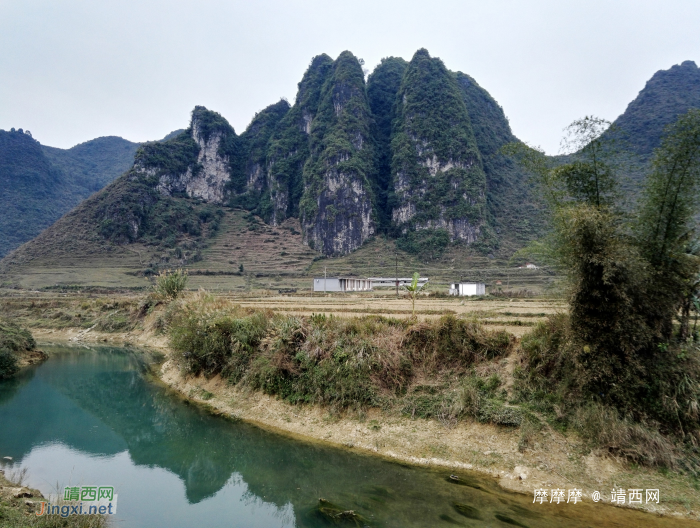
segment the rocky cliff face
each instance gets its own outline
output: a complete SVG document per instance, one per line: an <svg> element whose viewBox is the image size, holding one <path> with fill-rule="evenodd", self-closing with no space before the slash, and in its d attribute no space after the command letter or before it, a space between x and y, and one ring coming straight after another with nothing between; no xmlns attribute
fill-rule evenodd
<svg viewBox="0 0 700 528"><path fill-rule="evenodd" d="M304 191L300 207L304 239L310 246L330 255L346 254L360 247L375 231L373 196L371 182L376 172L374 139L371 134L372 117L366 94L362 68L356 57L346 50L334 62L332 72L322 89L318 113L311 121L311 155L305 166L303 175Z"/></svg>
<svg viewBox="0 0 700 528"><path fill-rule="evenodd" d="M430 57L426 50L419 50L408 65L397 97L392 144L392 168L394 199L392 219L397 228L405 234L411 231L430 229L446 229L451 239L472 243L479 238L486 217L486 180L467 109L455 79L439 59Z"/></svg>
<svg viewBox="0 0 700 528"><path fill-rule="evenodd" d="M158 177L157 191L163 195L184 194L192 198L198 198L211 203L222 204L227 201L227 190L231 177L231 159L235 154L230 147L236 139L235 131L221 116L202 107L196 107L193 112L190 128L184 133L189 135L196 145L197 155L195 160L190 160L184 172L179 174L165 171L159 166L148 167L142 160L138 160L133 170L143 177Z"/></svg>

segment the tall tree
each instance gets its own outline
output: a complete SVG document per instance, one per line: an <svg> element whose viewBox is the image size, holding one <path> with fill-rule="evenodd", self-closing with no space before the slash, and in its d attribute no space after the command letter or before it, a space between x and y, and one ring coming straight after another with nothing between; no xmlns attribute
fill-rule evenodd
<svg viewBox="0 0 700 528"><path fill-rule="evenodd" d="M649 262L653 274L655 311L650 314L651 321L657 321L658 329L667 339L671 334L674 315L683 302L693 296L699 264L693 249L697 247L697 215L700 202L700 109L691 109L668 128L653 161L653 169L646 182L636 227L637 243L644 258ZM687 337L689 312L681 324L681 337Z"/></svg>

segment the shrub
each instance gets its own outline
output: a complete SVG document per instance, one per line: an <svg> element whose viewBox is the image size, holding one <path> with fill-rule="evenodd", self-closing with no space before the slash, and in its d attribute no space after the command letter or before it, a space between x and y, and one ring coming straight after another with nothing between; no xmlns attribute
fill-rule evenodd
<svg viewBox="0 0 700 528"><path fill-rule="evenodd" d="M514 340L506 333L485 331L479 324L448 317L433 322L419 323L376 316L337 318L314 314L309 317L295 317L242 308L201 292L183 304L172 303L175 311L170 328L171 347L176 351L175 358L184 372L193 374L222 375L233 383L240 383L296 403L317 403L338 408L358 408L383 405L394 398L402 398L416 378L443 371L449 376L459 375L475 362L501 356L509 351ZM464 415L460 391L438 412L419 412L421 416L451 417ZM500 382L489 379L476 384L476 390L483 392L486 398L493 396ZM468 411L470 415L476 416L476 411Z"/></svg>
<svg viewBox="0 0 700 528"><path fill-rule="evenodd" d="M36 343L33 337L29 331L20 327L16 324L9 321L0 319L0 349L6 349L13 352L18 352L28 350L32 350L36 347Z"/></svg>
<svg viewBox="0 0 700 528"><path fill-rule="evenodd" d="M521 340L521 359L522 363L520 383L516 383L516 388L528 391L541 391L556 392L562 383L566 384L573 376L573 367L571 355L571 339L569 323L569 317L565 314L557 314L540 323L530 332L524 335Z"/></svg>
<svg viewBox="0 0 700 528"><path fill-rule="evenodd" d="M234 382L239 380L248 367L250 360L266 333L269 314L230 306L206 294L199 294L194 300L180 308L174 315L170 328L170 343L176 353L175 357L183 370L196 375L202 373L209 376L221 373L230 377Z"/></svg>
<svg viewBox="0 0 700 528"><path fill-rule="evenodd" d="M617 410L613 408L597 404L590 404L576 410L573 419L574 427L591 446L604 449L612 454L623 457L633 462L660 466L675 467L677 456L675 447L668 439L660 434L657 428L645 423L637 423L627 418L621 418Z"/></svg>
<svg viewBox="0 0 700 528"><path fill-rule="evenodd" d="M387 337L404 324L398 321L374 316L349 319L340 319L315 315L308 319L290 317L276 319L263 344L261 352L252 365L247 381L253 387L271 394L277 394L294 403L308 402L319 403L341 408L374 405L378 405L383 391L395 392L402 387L410 376L410 366L400 352ZM394 343L401 343L399 338Z"/></svg>
<svg viewBox="0 0 700 528"><path fill-rule="evenodd" d="M166 270L160 272L156 279L155 290L158 294L167 299L172 300L176 299L185 288L188 280L187 270L178 269L174 271Z"/></svg>
<svg viewBox="0 0 700 528"><path fill-rule="evenodd" d="M422 363L427 367L436 370L447 368L466 368L478 361L492 359L506 355L511 349L515 342L513 336L504 331L495 332L486 330L480 323L457 318L453 315L446 315L435 321L417 323L409 328L406 337L406 346L411 349L414 362Z"/></svg>
<svg viewBox="0 0 700 528"><path fill-rule="evenodd" d="M0 349L0 379L8 378L16 374L19 369L17 362L17 358L10 350L6 349Z"/></svg>
<svg viewBox="0 0 700 528"><path fill-rule="evenodd" d="M419 255L425 258L436 260L441 257L449 245L450 241L450 236L448 230L439 228L437 229L427 229L415 231L409 231L405 234L396 240L396 246L400 249L409 253Z"/></svg>

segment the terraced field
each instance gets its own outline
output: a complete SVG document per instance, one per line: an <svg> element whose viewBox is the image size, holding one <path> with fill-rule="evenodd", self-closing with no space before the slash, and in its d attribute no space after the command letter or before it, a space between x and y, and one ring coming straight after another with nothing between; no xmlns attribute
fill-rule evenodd
<svg viewBox="0 0 700 528"><path fill-rule="evenodd" d="M450 283L462 280L484 282L488 292L514 297L540 295L557 295L559 280L555 273L547 268L519 269L516 262L478 254L463 246L450 247L439 260L423 261L414 255L398 250L393 240L378 235L352 254L337 258L327 258L303 244L299 222L293 218L278 226L271 226L242 210L228 210L222 219L219 230L197 250L197 258L183 258L178 252L180 247L164 248L140 244L116 245L96 238L87 227L76 233L62 233L60 237L46 238L43 251L38 245L3 260L0 266L0 286L33 289L60 287L148 288L152 280L148 275L158 269L183 267L189 271L191 288L238 294L258 292L267 295L290 288L302 292L310 292L313 277L331 276L374 277L411 276L415 271L430 278L430 291L446 293ZM181 240L178 245L187 248L188 240Z"/></svg>

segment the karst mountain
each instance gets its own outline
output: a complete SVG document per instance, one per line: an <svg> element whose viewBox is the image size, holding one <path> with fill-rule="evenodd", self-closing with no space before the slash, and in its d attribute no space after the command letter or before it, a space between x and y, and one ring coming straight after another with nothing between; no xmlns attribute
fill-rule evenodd
<svg viewBox="0 0 700 528"><path fill-rule="evenodd" d="M132 244L173 248L180 247L185 254L215 232L227 210L245 210L269 226L282 226L291 219L296 222L304 244L315 253L332 257L350 254L377 235L395 240L400 250L430 256L455 243L486 255L504 248L517 249L542 233L543 217L537 194L524 173L499 151L503 145L516 141L502 108L477 81L465 73L450 71L441 60L420 48L408 62L401 58L387 57L366 78L362 61L347 50L334 59L324 54L314 57L299 83L293 106L283 99L258 112L240 135L215 109L196 106L186 129L164 141L142 144L135 153L133 164L124 174L86 200L33 241L11 254L3 264L22 263L35 256L74 250L107 252ZM689 61L656 73L616 123L641 161L647 162L666 125L689 108L700 106L700 71L694 62ZM80 249L70 237L80 232ZM44 172L57 181L59 177L48 168ZM41 159L50 160L53 153L47 150Z"/></svg>

